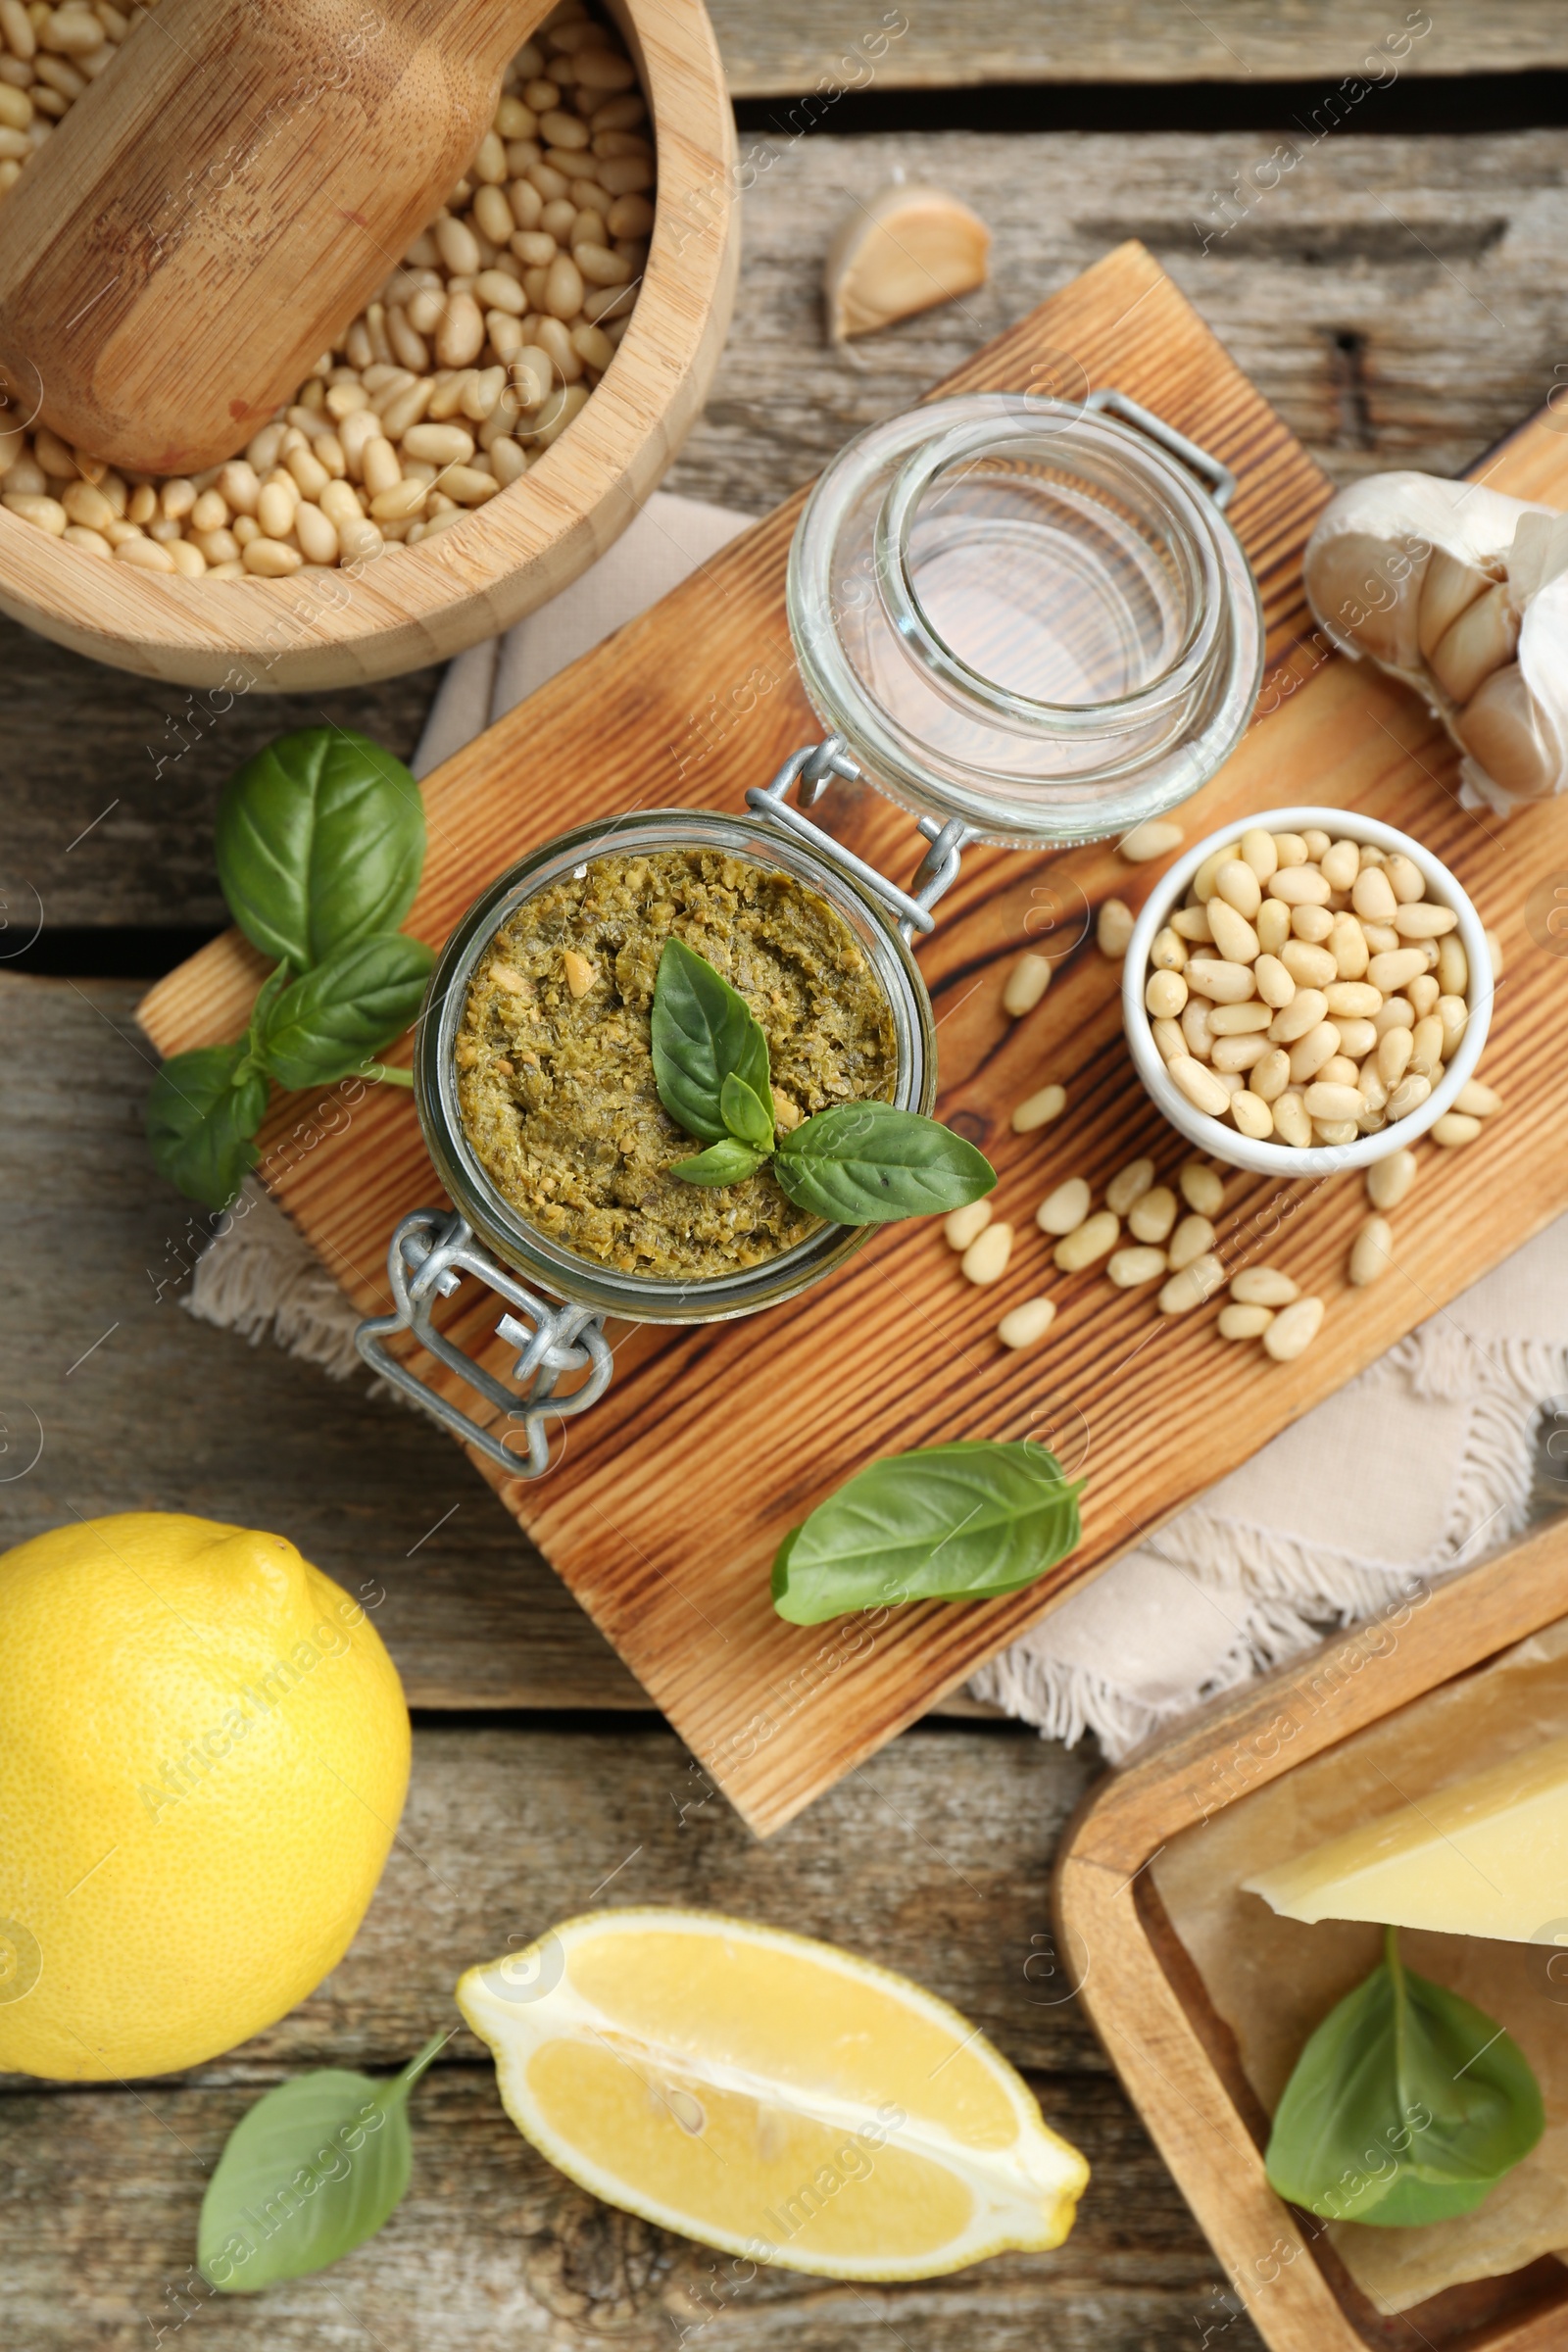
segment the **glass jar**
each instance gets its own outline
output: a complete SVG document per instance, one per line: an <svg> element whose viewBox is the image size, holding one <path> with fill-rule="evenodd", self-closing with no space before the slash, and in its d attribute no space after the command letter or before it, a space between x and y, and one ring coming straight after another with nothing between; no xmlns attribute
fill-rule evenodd
<svg viewBox="0 0 1568 2352"><path fill-rule="evenodd" d="M1263 631L1258 596L1245 554L1223 514L1235 480L1215 460L1122 395L1106 389L1080 406L1019 394L971 394L930 404L861 432L825 470L809 498L790 551L788 620L806 689L818 714L876 784L916 813L960 821L970 837L1020 847L1055 847L1119 833L1188 798L1217 770L1250 721L1262 672Z"/></svg>

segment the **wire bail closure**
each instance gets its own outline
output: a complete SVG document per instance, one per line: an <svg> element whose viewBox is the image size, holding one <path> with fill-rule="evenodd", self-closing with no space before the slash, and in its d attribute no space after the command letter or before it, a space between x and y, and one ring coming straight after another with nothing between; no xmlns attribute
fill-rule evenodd
<svg viewBox="0 0 1568 2352"><path fill-rule="evenodd" d="M608 1389L614 1363L598 1309L552 1301L529 1289L480 1243L461 1212L427 1208L411 1212L396 1228L386 1255L394 1311L363 1321L356 1331L356 1348L371 1370L513 1478L535 1479L552 1466L551 1422L562 1422L589 1409ZM768 786L749 789L746 803L760 818L807 843L816 857L847 873L892 914L906 945L935 927L931 909L958 875L961 851L972 835L960 821L916 820L928 847L914 876L911 896L786 803L792 785L802 808L811 807L835 777L856 781L861 772L836 734L792 754ZM518 1350L510 1384L496 1377L433 1325L435 1300L453 1296L470 1275L509 1302L495 1333ZM505 1426L486 1425L436 1390L385 1345L393 1335L405 1331L505 1419ZM555 1393L559 1378L582 1370L589 1377L564 1397ZM520 1427L526 1439L526 1457L505 1441Z"/></svg>

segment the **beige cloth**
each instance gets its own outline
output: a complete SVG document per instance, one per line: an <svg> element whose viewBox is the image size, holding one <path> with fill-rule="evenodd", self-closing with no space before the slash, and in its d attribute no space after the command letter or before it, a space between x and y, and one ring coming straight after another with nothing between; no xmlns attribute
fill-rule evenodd
<svg viewBox="0 0 1568 2352"><path fill-rule="evenodd" d="M1568 1388L1568 1220L1563 1220L1431 1321L1348 1389L1325 1402L981 1672L971 1690L1069 1741L1092 1729L1113 1760L1169 1721L1305 1646L1323 1625L1368 1615L1408 1582L1469 1564L1523 1526L1531 1489L1532 1430L1543 1404ZM748 517L661 493L600 563L544 610L450 664L414 765L422 775L602 637L647 609L746 526ZM202 1318L280 1343L343 1375L355 1365L353 1307L285 1219L254 1185L223 1237L200 1260L188 1304Z"/></svg>

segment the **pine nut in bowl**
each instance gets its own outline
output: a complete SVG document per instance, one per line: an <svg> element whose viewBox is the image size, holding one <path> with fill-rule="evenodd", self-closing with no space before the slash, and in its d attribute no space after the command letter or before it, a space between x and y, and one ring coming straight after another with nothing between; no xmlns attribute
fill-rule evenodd
<svg viewBox="0 0 1568 2352"><path fill-rule="evenodd" d="M1123 1024L1139 1078L1166 1120L1206 1155L1256 1174L1304 1179L1366 1167L1405 1148L1446 1115L1475 1072L1486 1039L1493 1001L1492 960L1480 915L1452 872L1418 841L1373 818L1340 808L1300 807L1261 812L1211 834L1182 854L1160 878L1136 922L1123 966Z"/></svg>

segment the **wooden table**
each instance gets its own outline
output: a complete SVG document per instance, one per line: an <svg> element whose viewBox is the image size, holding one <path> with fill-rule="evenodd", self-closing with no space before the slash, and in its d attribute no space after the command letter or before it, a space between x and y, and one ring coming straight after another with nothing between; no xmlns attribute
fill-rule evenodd
<svg viewBox="0 0 1568 2352"><path fill-rule="evenodd" d="M487 1491L436 1430L281 1356L195 1323L179 1306L203 1222L152 1175L139 1135L149 1059L130 1018L141 985L222 921L210 850L215 792L238 760L280 728L331 714L410 751L435 676L317 700L259 700L202 732L182 692L98 670L0 623L0 951L45 923L36 948L0 965L6 1430L44 1433L36 1467L0 1485L0 1541L14 1542L75 1513L170 1506L281 1530L373 1607L416 1708L416 1769L404 1838L354 1949L326 1984L276 2029L189 2080L61 2092L14 2082L0 2098L0 2251L15 2352L109 2352L172 2339L237 2348L363 2346L444 2352L537 2343L836 2352L854 2339L919 2352L1165 2352L1200 2341L1238 2308L1073 2002L1054 2003L1039 1964L1053 1844L1098 1763L970 1709L916 1729L763 1847L753 1842ZM826 136L795 136L791 96L835 74L863 28L830 0L720 0L714 11L746 116L745 260L737 322L711 403L669 486L757 513L810 476L857 426L889 413L1116 240L1143 237L1333 476L1397 464L1456 470L1568 376L1568 131L1542 128L1418 136L1377 130L1418 76L1568 65L1568 13L1554 0L1440 12L1401 69L1405 90L1366 94L1331 138L1315 139L1298 92L1272 103L1257 83L1353 73L1381 30L1348 0L1278 11L1257 0L1208 0L1200 15L1165 0L920 0L865 13L865 33L904 18L866 94L821 109ZM922 1978L991 2032L1096 2168L1077 2231L1055 2257L1010 2257L922 2288L854 2290L779 2272L715 2304L705 2253L594 2204L536 2159L502 2117L478 2045L460 2035L417 2096L416 2184L386 2232L336 2270L253 2302L205 2297L189 2266L206 2170L255 2088L303 2064L394 2065L449 2020L458 1969L587 1903L613 1871L606 1899L710 1902L832 1936ZM816 280L831 222L899 162L965 196L996 229L994 279L982 295L836 355L822 341ZM1016 126L1046 74L1085 90L1085 120L1135 121L1154 84L1163 121L1250 120L1248 130L850 129L845 120L985 122L988 91ZM1234 195L1288 135L1301 159L1267 194ZM1220 2340L1253 2352L1259 2338L1239 2315ZM1039 120L1063 120L1061 88L1038 95ZM1540 81L1499 103L1527 122Z"/></svg>

